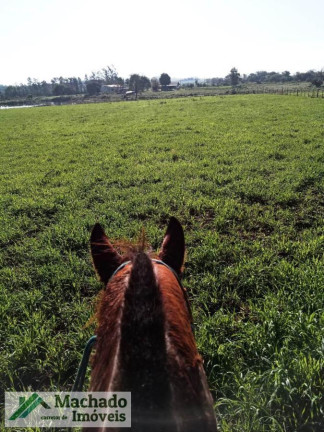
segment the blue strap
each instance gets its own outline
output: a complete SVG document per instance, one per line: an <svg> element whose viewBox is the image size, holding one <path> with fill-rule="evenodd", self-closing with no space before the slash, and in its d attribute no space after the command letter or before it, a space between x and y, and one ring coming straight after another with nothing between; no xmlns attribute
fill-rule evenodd
<svg viewBox="0 0 324 432"><path fill-rule="evenodd" d="M181 281L178 274L174 269L164 262L160 260L156 259L152 259L152 260L154 263L162 265L166 267L173 273L177 280L180 286L183 288L182 285ZM114 271L109 280L109 281L121 270L127 265L133 262L131 261L130 260L123 263Z"/></svg>
<svg viewBox="0 0 324 432"><path fill-rule="evenodd" d="M169 269L177 279L178 283L181 288L183 292L188 311L190 318L190 323L193 334L195 335L195 331L192 314L191 308L189 303L188 296L187 292L182 283L179 275L174 269L167 264L161 260L156 259L152 259L152 262L163 266ZM114 271L114 272L110 278L109 281L121 270L127 265L133 262L131 261L127 261L123 263Z"/></svg>

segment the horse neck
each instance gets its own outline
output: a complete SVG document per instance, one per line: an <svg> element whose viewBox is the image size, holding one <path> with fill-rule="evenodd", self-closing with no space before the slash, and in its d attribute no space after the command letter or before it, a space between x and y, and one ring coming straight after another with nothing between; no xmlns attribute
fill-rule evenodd
<svg viewBox="0 0 324 432"><path fill-rule="evenodd" d="M97 332L98 340L94 362L93 376L100 375L105 377L109 375L114 381L118 381L122 388L135 388L145 381L148 386L148 380L152 377L162 376L165 383L166 365L167 361L165 335L165 320L160 289L159 289L151 261L145 253L139 253L134 259L131 272L126 268L116 274L104 293L102 298L98 315L99 326ZM112 370L113 363L118 363L119 376L112 377ZM100 387L104 390L112 387L110 383L106 384L107 379ZM102 373L104 368L108 369L107 373ZM148 369L151 373L147 373Z"/></svg>
<svg viewBox="0 0 324 432"><path fill-rule="evenodd" d="M99 391L106 392L114 390L114 382L116 374L118 370L119 357L121 334L121 324L123 316L124 299L124 295L127 288L127 271L123 270L120 274L116 275L111 283L110 282L101 297L97 314L98 325L96 333L97 333L96 351L92 361L92 370L90 386L90 391Z"/></svg>
<svg viewBox="0 0 324 432"><path fill-rule="evenodd" d="M160 266L155 273L151 260L141 252L134 259L131 271L127 267L117 274L107 288L102 300L99 315L98 339L91 380L91 391L130 391L132 395L132 424L141 426L133 430L146 430L143 424L158 425L154 430L165 430L165 422L168 418L168 431L183 430L190 431L215 429L204 429L207 406L208 417L212 418L213 414L211 397L206 382L200 356L197 351L190 324L190 317L183 293L174 275L165 267ZM190 420L193 414L197 421ZM179 424L186 425L184 429Z"/></svg>

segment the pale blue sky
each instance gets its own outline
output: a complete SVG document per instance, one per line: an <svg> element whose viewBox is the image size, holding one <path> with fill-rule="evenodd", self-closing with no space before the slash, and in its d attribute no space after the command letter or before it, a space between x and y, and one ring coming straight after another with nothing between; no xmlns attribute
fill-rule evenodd
<svg viewBox="0 0 324 432"><path fill-rule="evenodd" d="M121 1L93 0L0 0L0 84L10 84L26 82L28 76L42 80L49 80L55 76L80 76L108 65L114 65L121 76L125 78L132 73L144 74L151 78L165 72L174 78L197 76L202 78L225 76L234 65L241 74L254 72L258 70L302 72L311 69L319 70L324 68L324 0L318 0L162 0L155 2L148 0L127 0Z"/></svg>

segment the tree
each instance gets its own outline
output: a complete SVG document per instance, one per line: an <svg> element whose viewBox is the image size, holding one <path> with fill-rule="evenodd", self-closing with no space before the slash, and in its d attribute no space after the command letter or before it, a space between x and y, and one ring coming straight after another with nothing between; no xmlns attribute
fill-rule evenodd
<svg viewBox="0 0 324 432"><path fill-rule="evenodd" d="M86 83L87 94L92 95L99 94L101 88L102 82L97 80L91 80Z"/></svg>
<svg viewBox="0 0 324 432"><path fill-rule="evenodd" d="M240 77L240 75L237 69L235 67L233 68L232 68L228 77L229 77L230 81L232 86L234 86L238 85Z"/></svg>
<svg viewBox="0 0 324 432"><path fill-rule="evenodd" d="M211 79L211 85L214 86L219 86L224 85L225 79L223 78L215 77Z"/></svg>
<svg viewBox="0 0 324 432"><path fill-rule="evenodd" d="M310 82L314 79L316 78L316 72L312 70L309 70L309 71L302 73L297 72L295 78L296 80L301 82L305 81Z"/></svg>
<svg viewBox="0 0 324 432"><path fill-rule="evenodd" d="M293 80L292 79L291 75L289 71L285 71L280 75L282 75L282 79L284 82L289 81Z"/></svg>
<svg viewBox="0 0 324 432"><path fill-rule="evenodd" d="M150 89L151 85L151 82L148 77L144 76L141 76L140 79L140 85L142 90L146 90Z"/></svg>
<svg viewBox="0 0 324 432"><path fill-rule="evenodd" d="M140 80L140 76L137 74L132 74L129 79L129 88L135 92L137 96L137 94L139 91L139 90L140 84L139 86Z"/></svg>
<svg viewBox="0 0 324 432"><path fill-rule="evenodd" d="M119 77L117 72L114 66L106 66L108 67L102 69L102 73L105 84L111 85L118 84L122 85L124 83L123 82L122 78ZM100 75L99 71L96 75Z"/></svg>
<svg viewBox="0 0 324 432"><path fill-rule="evenodd" d="M4 94L6 87L7 86L1 85L0 85L0 98L1 100L4 96Z"/></svg>
<svg viewBox="0 0 324 432"><path fill-rule="evenodd" d="M322 86L324 81L324 71L322 68L322 70L317 72L311 81L312 84L318 88Z"/></svg>
<svg viewBox="0 0 324 432"><path fill-rule="evenodd" d="M85 91L85 86L80 77L78 77L78 85L79 91L80 93L84 93Z"/></svg>
<svg viewBox="0 0 324 432"><path fill-rule="evenodd" d="M159 89L159 82L157 78L155 77L154 76L151 80L151 85L152 91L157 92Z"/></svg>
<svg viewBox="0 0 324 432"><path fill-rule="evenodd" d="M58 96L64 95L68 94L68 87L63 84L55 84L53 87L53 95Z"/></svg>
<svg viewBox="0 0 324 432"><path fill-rule="evenodd" d="M319 77L315 78L311 81L312 84L318 88L322 86L323 82L323 80Z"/></svg>
<svg viewBox="0 0 324 432"><path fill-rule="evenodd" d="M275 72L270 72L272 73L269 73L266 79L267 82L276 82L276 83L280 82L284 80L283 76L279 73Z"/></svg>
<svg viewBox="0 0 324 432"><path fill-rule="evenodd" d="M6 86L5 93L5 98L7 99L15 97L17 97L18 93L17 95L17 88L14 86L8 86L7 88Z"/></svg>
<svg viewBox="0 0 324 432"><path fill-rule="evenodd" d="M171 79L169 75L166 73L162 73L159 79L159 81L162 86L166 86L170 84L171 83Z"/></svg>
<svg viewBox="0 0 324 432"><path fill-rule="evenodd" d="M51 95L51 85L45 81L42 81L41 84L41 94L47 96Z"/></svg>
<svg viewBox="0 0 324 432"><path fill-rule="evenodd" d="M137 96L138 92L141 92L150 88L151 84L150 80L145 76L141 76L137 74L132 74L129 79L129 85L130 89L134 91Z"/></svg>

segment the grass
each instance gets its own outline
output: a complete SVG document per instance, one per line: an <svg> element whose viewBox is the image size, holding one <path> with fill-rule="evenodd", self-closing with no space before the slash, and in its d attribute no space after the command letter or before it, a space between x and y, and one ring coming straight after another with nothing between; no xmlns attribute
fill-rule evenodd
<svg viewBox="0 0 324 432"><path fill-rule="evenodd" d="M143 225L153 248L158 249L170 215L178 216L184 226L187 245L187 261L184 281L189 291L196 325L197 342L204 359L210 387L215 397L220 430L224 432L303 432L323 430L324 346L323 288L324 284L323 185L324 139L323 100L318 99L262 95L212 97L8 110L0 111L1 180L0 189L1 246L0 265L0 383L2 389L70 390L86 339L94 332L94 324L86 325L93 313L96 296L101 287L92 270L88 245L90 229L99 220L112 239L136 238Z"/></svg>

